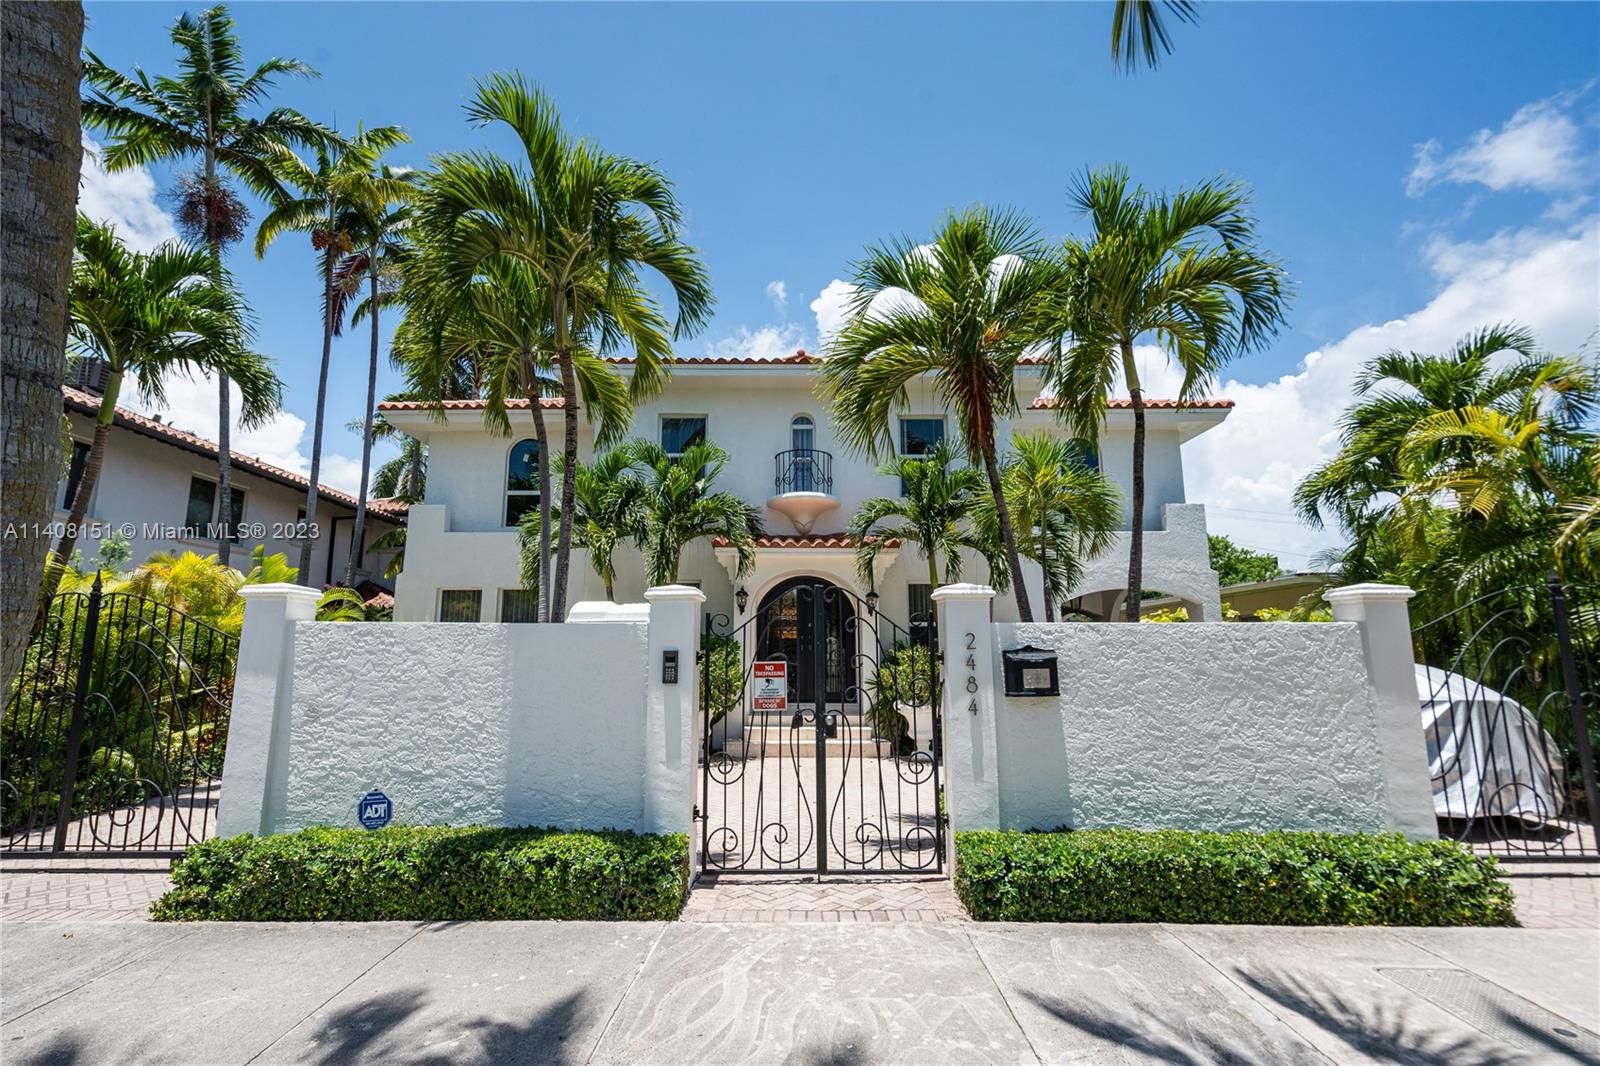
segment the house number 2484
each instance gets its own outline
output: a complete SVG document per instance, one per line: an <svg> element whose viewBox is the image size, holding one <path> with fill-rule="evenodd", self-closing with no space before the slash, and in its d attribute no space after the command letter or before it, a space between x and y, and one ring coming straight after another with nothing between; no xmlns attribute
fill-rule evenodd
<svg viewBox="0 0 1600 1066"><path fill-rule="evenodd" d="M969 653L966 659L965 665L969 672L966 679L965 685L967 692L976 694L979 688L977 678L975 673L976 663L974 652L976 648L976 634L969 632L966 636L966 642L965 646ZM975 696L969 702L968 712L976 716L978 712L978 703Z"/></svg>

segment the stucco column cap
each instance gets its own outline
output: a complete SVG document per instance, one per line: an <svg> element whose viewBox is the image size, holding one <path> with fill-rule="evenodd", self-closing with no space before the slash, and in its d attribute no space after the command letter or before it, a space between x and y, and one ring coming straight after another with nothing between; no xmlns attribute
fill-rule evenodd
<svg viewBox="0 0 1600 1066"><path fill-rule="evenodd" d="M969 583L955 583L941 586L933 591L930 598L934 601L951 600L970 600L991 599L997 594L992 586Z"/></svg>
<svg viewBox="0 0 1600 1066"><path fill-rule="evenodd" d="M705 601L706 597L703 590L692 586L677 584L651 587L644 592L645 599L651 603L680 601L700 603Z"/></svg>
<svg viewBox="0 0 1600 1066"><path fill-rule="evenodd" d="M286 601L300 600L312 603L319 601L322 595L319 590L291 583L266 583L242 585L237 592L245 599L280 599Z"/></svg>
<svg viewBox="0 0 1600 1066"><path fill-rule="evenodd" d="M1360 600L1391 601L1407 602L1416 595L1409 586L1378 583L1362 583L1330 590L1324 593L1324 598L1331 603Z"/></svg>

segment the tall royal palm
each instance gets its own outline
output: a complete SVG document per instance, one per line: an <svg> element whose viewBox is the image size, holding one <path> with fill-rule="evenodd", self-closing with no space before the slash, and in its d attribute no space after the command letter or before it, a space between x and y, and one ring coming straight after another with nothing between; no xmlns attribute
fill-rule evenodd
<svg viewBox="0 0 1600 1066"><path fill-rule="evenodd" d="M669 455L658 442L637 439L625 446L643 484L637 505L642 534L641 543L651 586L677 582L683 549L691 543L705 537L723 537L736 552L738 577L748 572L755 562L755 539L761 528L759 513L732 492L714 490L714 483L727 464L728 454L713 443L687 445L680 455Z"/></svg>
<svg viewBox="0 0 1600 1066"><path fill-rule="evenodd" d="M83 475L75 490L67 524L55 551L60 560L70 558L102 465L121 387L129 375L145 400L160 403L165 397L165 377L172 372L227 372L238 385L243 398L242 421L252 425L277 410L281 385L264 358L249 350L250 331L243 305L226 274L217 270L210 252L170 240L149 254L131 252L112 227L80 217L69 304L71 345L81 354L103 360L109 370ZM218 538L227 542L233 536L231 505Z"/></svg>
<svg viewBox="0 0 1600 1066"><path fill-rule="evenodd" d="M824 381L841 434L849 444L879 459L895 453L891 419L913 383L928 376L937 395L954 413L968 459L982 463L995 502L1000 536L1020 619L1033 620L1009 511L1003 496L996 439L998 420L1017 414L1016 370L1019 361L1049 341L1057 327L1062 275L1056 260L1046 253L1031 224L1017 215L976 207L948 217L925 245L903 238L870 248L855 270L856 291L846 325L830 343L823 369Z"/></svg>
<svg viewBox="0 0 1600 1066"><path fill-rule="evenodd" d="M904 487L901 496L866 499L853 515L849 530L856 553L856 564L862 583L872 587L875 581L874 566L877 555L893 542L914 544L927 565L930 589L941 586L941 558L945 580L959 581L966 552L976 554L988 561L994 580L1003 587L1007 577L1003 561L997 559L996 541L981 530L980 518L990 500L982 471L968 465L957 465L955 450L943 442L925 456L901 457L880 467L878 473L899 478Z"/></svg>
<svg viewBox="0 0 1600 1066"><path fill-rule="evenodd" d="M1110 549L1121 507L1120 493L1109 479L1085 463L1082 447L1041 432L1014 436L1011 451L1003 461L1002 482L1025 555L1042 568L1045 621L1054 621L1054 609L1082 579L1084 562ZM983 525L992 523L985 515Z"/></svg>
<svg viewBox="0 0 1600 1066"><path fill-rule="evenodd" d="M1184 403L1205 395L1219 370L1237 354L1263 346L1283 324L1288 282L1280 265L1256 247L1255 226L1242 185L1219 179L1171 194L1149 192L1131 184L1126 168L1116 165L1087 173L1073 185L1072 199L1091 221L1092 233L1085 241L1067 240L1065 251L1072 292L1063 322L1069 342L1051 359L1047 376L1058 397L1058 411L1078 436L1097 442L1108 395L1119 372L1127 388L1134 416L1131 519L1126 620L1137 623L1142 582L1145 485L1146 403L1133 349L1142 339L1154 342L1181 368L1184 378L1177 400Z"/></svg>
<svg viewBox="0 0 1600 1066"><path fill-rule="evenodd" d="M254 249L260 258L275 239L288 232L306 233L317 256L323 333L304 524L301 530L298 568L301 582L310 585L316 518L327 386L333 338L341 310L335 270L342 258L354 252L364 213L375 211L374 204L405 201L412 191L409 183L399 178L375 173L382 152L409 139L403 131L393 126L358 130L354 138L315 148L312 164L292 155L275 161L275 169L291 191L277 200L258 228Z"/></svg>
<svg viewBox="0 0 1600 1066"><path fill-rule="evenodd" d="M411 252L405 238L410 219L409 197L396 201L394 190L409 187L417 172L394 169L382 164L374 174L370 189L356 188L349 213L354 247L335 267L335 332L343 331L344 309L366 285L366 297L355 302L350 317L352 327L365 318L371 323L366 399L363 411L361 473L357 507L345 570L344 585L355 585L356 566L363 551L372 452L380 344L380 311L399 301L398 281L401 265Z"/></svg>
<svg viewBox="0 0 1600 1066"><path fill-rule="evenodd" d="M633 359L626 389L634 400L657 392L668 370L671 339L692 334L705 322L711 305L710 281L693 251L680 239L681 213L671 182L654 166L612 153L566 134L551 100L519 75L497 75L480 83L466 110L477 125L502 124L520 141L523 158L514 163L488 153L455 153L437 159L419 210L428 251L445 283L463 287L497 259L519 260L535 273L543 299L536 325L550 327L550 358L560 382L564 422L562 483L551 607L553 619L564 614L572 534L580 393L575 354L585 349L602 358L621 348ZM670 319L645 283L651 274L672 290L677 312Z"/></svg>
<svg viewBox="0 0 1600 1066"><path fill-rule="evenodd" d="M266 108L267 97L279 76L316 77L316 71L298 60L272 57L251 70L245 65L234 22L221 4L194 15L184 13L173 26L169 36L178 50L177 74L150 79L141 69L127 76L111 68L92 52L86 50L83 75L89 91L82 100L82 122L109 135L101 163L112 172L160 161L198 159L200 171L180 178L178 221L188 238L209 247L220 269L228 245L242 239L249 215L228 180L229 175L269 203L283 194L273 164L291 155L293 147L310 148L331 143L332 134L291 108ZM224 526L231 482L231 401L227 374L219 374L218 489L217 527ZM223 537L217 546L220 561L227 565L231 544Z"/></svg>

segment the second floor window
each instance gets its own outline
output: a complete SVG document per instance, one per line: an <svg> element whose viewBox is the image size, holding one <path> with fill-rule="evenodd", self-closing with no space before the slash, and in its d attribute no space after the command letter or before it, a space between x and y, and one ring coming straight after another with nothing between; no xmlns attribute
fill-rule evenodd
<svg viewBox="0 0 1600 1066"><path fill-rule="evenodd" d="M707 420L705 416L663 416L661 420L661 446L668 455L676 458L691 446L705 443Z"/></svg>
<svg viewBox="0 0 1600 1066"><path fill-rule="evenodd" d="M945 424L943 419L938 417L907 417L900 420L899 453L901 457L914 457L928 454L935 450L945 439ZM902 480L901 489L902 496L905 491L905 486Z"/></svg>
<svg viewBox="0 0 1600 1066"><path fill-rule="evenodd" d="M1099 469L1099 458L1095 447L1087 441L1081 438L1074 438L1069 445L1077 462L1089 470L1094 471Z"/></svg>
<svg viewBox="0 0 1600 1066"><path fill-rule="evenodd" d="M196 476L191 481L185 516L185 530L190 537L205 539L215 539L214 531L210 528L214 519L217 486L215 482ZM230 486L230 504L229 513L230 541L239 542L238 526L242 523L245 493L241 488Z"/></svg>
<svg viewBox="0 0 1600 1066"><path fill-rule="evenodd" d="M534 439L524 439L516 443L509 452L506 479L505 525L514 526L519 524L523 516L537 507L539 502L538 461L538 441Z"/></svg>

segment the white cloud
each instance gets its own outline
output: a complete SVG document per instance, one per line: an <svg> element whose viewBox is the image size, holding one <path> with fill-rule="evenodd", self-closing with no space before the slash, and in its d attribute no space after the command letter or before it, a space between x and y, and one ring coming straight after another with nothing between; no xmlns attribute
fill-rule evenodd
<svg viewBox="0 0 1600 1066"><path fill-rule="evenodd" d="M282 410L263 425L244 429L238 421L242 398L237 386L230 383L230 411L233 425L230 446L235 453L251 455L267 463L305 475L309 472L310 432L306 420ZM215 442L220 417L216 379L208 376L173 373L166 378L166 404L147 404L135 391L127 388L119 399L120 405L147 414L160 416L166 423ZM352 458L327 450L330 437L340 429L330 412L324 426L324 450L318 479L323 485L354 494L360 482L360 457Z"/></svg>
<svg viewBox="0 0 1600 1066"><path fill-rule="evenodd" d="M158 205L156 183L144 166L109 174L100 164L100 146L84 133L82 140L84 152L81 164L78 209L91 219L114 224L120 236L136 251L150 251L164 241L178 236L173 218Z"/></svg>
<svg viewBox="0 0 1600 1066"><path fill-rule="evenodd" d="M825 347L846 322L850 306L856 292L854 285L836 277L828 283L809 306L815 317L819 342Z"/></svg>
<svg viewBox="0 0 1600 1066"><path fill-rule="evenodd" d="M804 346L804 333L797 324L770 325L754 331L741 327L737 334L707 344L706 355L713 358L751 358L765 360L780 359L794 354L796 350Z"/></svg>
<svg viewBox="0 0 1600 1066"><path fill-rule="evenodd" d="M782 280L775 280L768 283L765 289L766 294L780 313L786 310L788 296L786 282Z"/></svg>
<svg viewBox="0 0 1600 1066"><path fill-rule="evenodd" d="M1447 153L1436 138L1415 147L1415 163L1406 185L1408 195L1417 197L1439 182L1478 183L1496 191L1525 187L1550 193L1581 186L1593 166L1583 151L1579 126L1570 113L1581 93L1565 93L1521 107L1499 130L1481 129L1461 147Z"/></svg>
<svg viewBox="0 0 1600 1066"><path fill-rule="evenodd" d="M1436 295L1423 307L1399 320L1361 326L1334 343L1309 354L1294 372L1260 385L1229 380L1215 392L1237 404L1224 425L1201 436L1185 448L1186 489L1190 499L1208 504L1211 527L1251 546L1279 551L1285 566L1303 567L1312 553L1340 542L1337 531L1316 532L1293 521L1290 501L1295 483L1337 450L1339 417L1352 397L1354 375L1364 361L1387 349L1441 352L1472 330L1494 323L1515 322L1531 328L1542 345L1555 351L1576 352L1600 325L1596 293L1600 280L1600 216L1592 215L1578 225L1558 230L1517 229L1477 242L1432 241L1425 255L1440 284ZM1162 388L1177 387L1169 371Z"/></svg>

